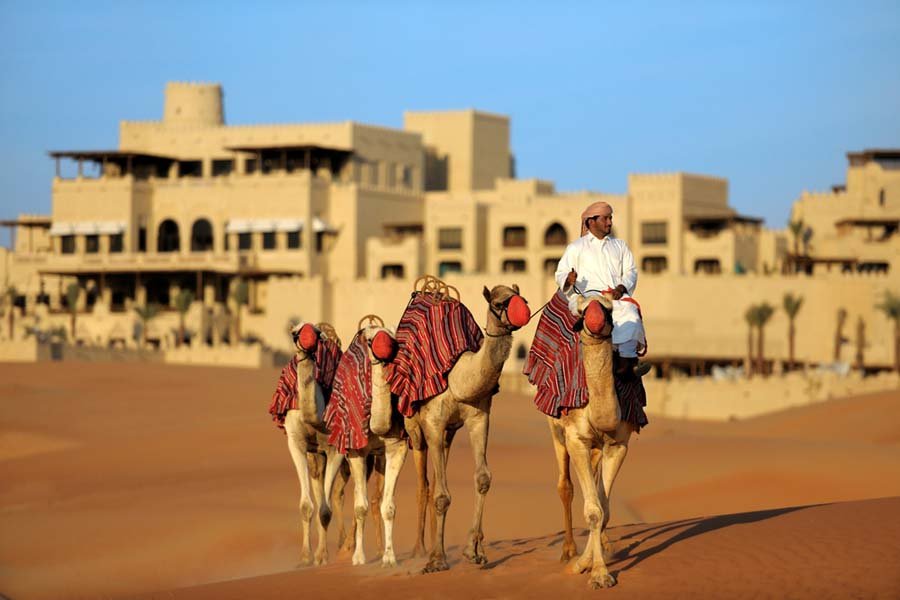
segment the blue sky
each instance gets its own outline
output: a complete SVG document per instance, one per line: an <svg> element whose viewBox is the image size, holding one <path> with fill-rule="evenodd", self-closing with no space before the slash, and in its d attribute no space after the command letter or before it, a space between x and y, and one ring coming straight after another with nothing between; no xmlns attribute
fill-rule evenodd
<svg viewBox="0 0 900 600"><path fill-rule="evenodd" d="M626 191L628 172L684 171L728 177L731 204L744 214L764 217L770 227L783 227L792 202L804 188L822 190L844 180L847 150L900 146L900 2L602 2L561 4L541 2L346 2L149 2L29 3L0 0L0 218L10 218L21 212L49 214L52 165L47 149L107 149L118 145L118 121L160 119L166 80L218 81L225 87L226 119L231 124L351 120L400 127L404 110L476 108L510 115L518 176L554 180L560 190Z"/></svg>

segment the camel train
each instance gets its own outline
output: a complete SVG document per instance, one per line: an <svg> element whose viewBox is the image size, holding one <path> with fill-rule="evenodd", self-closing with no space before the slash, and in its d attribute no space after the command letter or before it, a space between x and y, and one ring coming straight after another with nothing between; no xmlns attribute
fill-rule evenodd
<svg viewBox="0 0 900 600"><path fill-rule="evenodd" d="M427 520L431 544L423 574L449 569L444 545L445 521L452 500L447 482L447 459L456 432L465 425L474 454L475 510L463 555L470 563L487 564L482 526L484 502L492 481L486 457L491 408L503 367L511 352L513 333L530 322L532 314L517 286L497 285L482 292L488 306L483 328L460 300L458 289L428 275L419 280L395 332L376 315L365 315L345 352L333 328L325 323L298 323L292 330L296 353L282 371L270 408L273 419L284 431L300 484L301 565L327 563L327 526L337 520L339 549L352 553L352 565L365 565L364 539L366 515L381 520L374 529L383 567L398 564L393 544L394 494L399 474L411 448L417 476L417 531L412 556L426 555L425 534ZM569 467L572 463L584 497L584 515L591 533L583 553L572 564L573 573L589 571L591 588L610 587L616 582L604 563L612 551L606 533L612 484L625 457L630 435L646 423L640 379L630 383L614 380L611 299L604 295L579 297L574 315L560 292L544 306L524 373L537 388L536 407L546 414L559 467L558 489L563 506L565 532L562 561L576 557L571 508L573 493ZM353 477L353 519L350 534L344 528L342 511L344 488ZM316 514L317 548L312 554L309 528ZM378 479L372 498L367 497L367 481L374 475ZM430 455L433 481L427 476ZM633 404L620 404L627 395Z"/></svg>

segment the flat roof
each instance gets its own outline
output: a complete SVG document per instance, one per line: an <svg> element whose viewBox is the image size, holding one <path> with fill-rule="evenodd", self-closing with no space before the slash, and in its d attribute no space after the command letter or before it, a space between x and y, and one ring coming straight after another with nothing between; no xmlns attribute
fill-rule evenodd
<svg viewBox="0 0 900 600"><path fill-rule="evenodd" d="M247 152L272 151L316 151L329 152L343 154L351 154L353 150L347 148L323 146L315 144L243 144L236 146L226 146L226 150Z"/></svg>
<svg viewBox="0 0 900 600"><path fill-rule="evenodd" d="M900 225L900 217L870 217L866 218L846 218L836 221L835 225Z"/></svg>
<svg viewBox="0 0 900 600"><path fill-rule="evenodd" d="M67 151L48 151L48 155L54 158L63 158L84 159L97 161L101 161L105 159L140 158L144 158L152 160L178 160L176 157L170 156L120 150L94 150L82 151L71 150Z"/></svg>

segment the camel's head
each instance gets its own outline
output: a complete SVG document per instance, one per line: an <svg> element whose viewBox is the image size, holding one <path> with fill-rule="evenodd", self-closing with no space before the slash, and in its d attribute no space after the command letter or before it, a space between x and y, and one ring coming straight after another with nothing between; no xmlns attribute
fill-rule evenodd
<svg viewBox="0 0 900 600"><path fill-rule="evenodd" d="M384 363L392 361L396 355L399 346L394 332L384 326L383 320L376 315L368 315L361 320L358 326L359 334L363 336L369 348L370 353L373 358L379 362Z"/></svg>
<svg viewBox="0 0 900 600"><path fill-rule="evenodd" d="M607 338L611 336L613 327L612 314L612 300L606 295L600 295L596 296L579 296L577 300L577 309L578 313L582 318L584 327L583 332L592 337L599 338Z"/></svg>
<svg viewBox="0 0 900 600"><path fill-rule="evenodd" d="M520 295L518 286L514 283L511 287L500 285L495 286L490 290L484 286L483 294L489 306L489 324L496 328L505 328L508 333L526 325L530 321L531 313L526 300Z"/></svg>
<svg viewBox="0 0 900 600"><path fill-rule="evenodd" d="M305 322L300 322L291 329L291 333L297 352L306 355L310 355L314 354L320 339L320 332L318 328L311 323Z"/></svg>

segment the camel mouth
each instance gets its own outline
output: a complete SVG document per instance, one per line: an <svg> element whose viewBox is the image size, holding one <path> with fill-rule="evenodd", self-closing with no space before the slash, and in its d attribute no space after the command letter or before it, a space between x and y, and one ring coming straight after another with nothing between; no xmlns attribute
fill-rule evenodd
<svg viewBox="0 0 900 600"><path fill-rule="evenodd" d="M375 334L371 339L369 343L370 347L375 358L382 362L390 362L396 356L398 349L398 344L395 338L390 335L387 331L382 329Z"/></svg>
<svg viewBox="0 0 900 600"><path fill-rule="evenodd" d="M319 340L319 335L314 326L309 323L306 323L301 326L295 336L295 342L299 348L309 353L315 351Z"/></svg>
<svg viewBox="0 0 900 600"><path fill-rule="evenodd" d="M584 325L590 334L597 336L601 336L607 324L607 318L606 311L599 301L591 300L583 312Z"/></svg>
<svg viewBox="0 0 900 600"><path fill-rule="evenodd" d="M508 302L506 311L509 324L516 329L526 326L531 318L531 312L526 300L522 296L517 294L511 297Z"/></svg>

